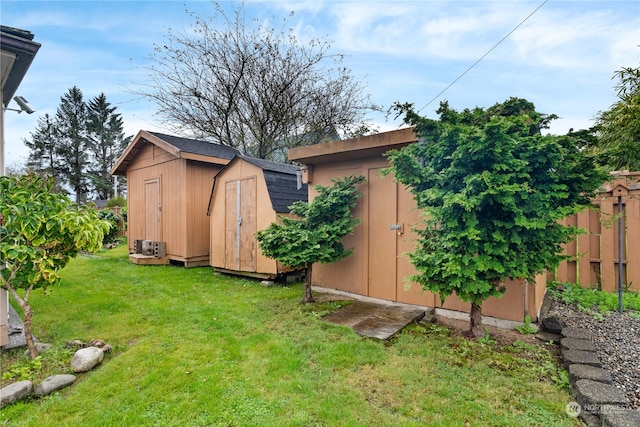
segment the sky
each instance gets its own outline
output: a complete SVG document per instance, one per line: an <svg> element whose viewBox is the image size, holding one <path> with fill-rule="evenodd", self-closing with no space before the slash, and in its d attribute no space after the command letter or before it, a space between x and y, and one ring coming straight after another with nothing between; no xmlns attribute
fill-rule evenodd
<svg viewBox="0 0 640 427"><path fill-rule="evenodd" d="M551 124L550 133L559 134L590 127L599 111L607 111L616 100L614 72L624 67L640 67L640 1L368 1L249 1L245 5L247 17L262 21L281 18L295 12L289 19L300 40L326 36L331 42L333 52L345 54L344 64L364 84L372 102L387 109L396 101L413 103L423 116L437 118L435 111L444 99L456 110L478 107L485 108L513 97L524 98L535 104L537 111L560 116ZM147 67L155 45L166 43L168 31L189 32L194 21L186 10L209 16L215 10L211 1L133 0L107 1L63 1L1 0L0 5L0 22L5 25L31 31L35 41L42 45L16 94L25 97L36 112L30 115L5 111L5 148L6 166L15 167L25 163L29 152L22 140L30 139L39 119L45 115L55 116L61 97L73 86L80 88L87 102L102 92L122 116L126 135L135 135L140 129L170 133L155 114L155 104L132 93L148 82ZM368 116L381 132L402 127L402 120L379 113ZM238 3L222 1L224 9L230 9ZM7 108L19 108L12 101Z"/></svg>

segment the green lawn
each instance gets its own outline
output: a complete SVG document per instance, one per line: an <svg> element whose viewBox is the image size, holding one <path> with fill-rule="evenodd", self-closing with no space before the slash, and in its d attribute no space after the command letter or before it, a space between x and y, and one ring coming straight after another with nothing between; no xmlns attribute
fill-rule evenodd
<svg viewBox="0 0 640 427"><path fill-rule="evenodd" d="M34 329L39 340L54 343L53 353L43 355L45 369L55 361L63 361L57 372L66 371L72 353L61 350L66 340L100 338L114 346L114 350L95 371L80 375L74 386L37 401L18 402L0 411L0 426L447 426L579 426L565 412L565 405L572 400L561 378L551 379L558 374L553 357L544 349L519 341L510 346L471 342L438 325L412 325L388 343L361 338L349 329L322 322L321 316L338 305L328 302L302 307L302 285L263 287L258 281L239 279L214 273L211 268L184 269L178 266L138 266L128 262L125 246L74 260L64 271L62 283L47 294L37 291L30 297L35 310ZM3 370L16 361L16 352L3 352Z"/></svg>

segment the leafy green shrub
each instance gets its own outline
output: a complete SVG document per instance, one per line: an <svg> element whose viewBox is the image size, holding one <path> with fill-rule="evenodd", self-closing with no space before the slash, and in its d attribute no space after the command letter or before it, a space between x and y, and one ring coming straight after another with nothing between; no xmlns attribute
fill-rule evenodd
<svg viewBox="0 0 640 427"><path fill-rule="evenodd" d="M115 213L109 209L103 209L97 212L100 219L108 221L110 223L111 227L108 233L104 235L103 243L111 243L116 240L116 238L120 230L120 217Z"/></svg>
<svg viewBox="0 0 640 427"><path fill-rule="evenodd" d="M127 206L127 202L125 198L122 195L115 197L108 200L105 206L108 207L117 207L115 206L121 207L125 207Z"/></svg>
<svg viewBox="0 0 640 427"><path fill-rule="evenodd" d="M558 298L566 304L576 304L578 310L594 314L607 314L618 310L618 294L591 288L583 288L576 284L552 282L554 283L549 284L548 290L552 296ZM640 312L640 293L633 291L623 291L623 309L630 312Z"/></svg>

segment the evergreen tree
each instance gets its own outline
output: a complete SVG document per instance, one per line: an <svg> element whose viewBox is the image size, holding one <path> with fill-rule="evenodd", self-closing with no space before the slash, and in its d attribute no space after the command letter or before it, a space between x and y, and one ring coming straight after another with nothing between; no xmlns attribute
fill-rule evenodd
<svg viewBox="0 0 640 427"><path fill-rule="evenodd" d="M267 228L256 233L258 245L263 254L295 269L306 269L305 294L302 303L315 302L312 293L312 267L314 263L333 263L352 255L353 249L345 249L341 241L344 236L351 234L360 221L352 216L352 211L360 195L356 187L365 181L365 177L352 175L347 177L334 179L332 187L314 186L318 194L311 202L297 201L290 206L291 217L280 216L278 222L271 223Z"/></svg>
<svg viewBox="0 0 640 427"><path fill-rule="evenodd" d="M595 159L579 147L575 136L542 136L541 131L553 117L536 112L533 104L525 100L513 98L485 110L480 108L458 112L442 102L439 111L440 121L417 116L410 105L398 106L406 115L406 122L414 125L420 141L388 154L395 177L411 191L418 207L425 212L426 221L418 232L415 252L409 256L418 273L411 278L426 289L439 294L442 299L454 293L463 300L471 303L470 332L475 337L483 335L481 308L483 301L492 296L500 297L504 292L503 282L509 279L530 279L546 270L553 270L564 259L561 246L574 238L577 228L562 226L558 221L591 205L590 197L608 176L595 166Z"/></svg>
<svg viewBox="0 0 640 427"><path fill-rule="evenodd" d="M66 184L68 184L75 195L75 203L80 204L86 201L89 185L87 170L90 160L90 147L87 130L88 117L86 105L84 101L82 91L74 85L62 98L56 114L56 134L58 142L57 152L60 159L60 168L65 177Z"/></svg>
<svg viewBox="0 0 640 427"><path fill-rule="evenodd" d="M117 107L112 107L106 98L106 94L102 93L90 101L88 105L88 122L87 126L92 155L92 164L89 173L92 189L99 199L110 199L113 195L113 188L110 171L118 158L132 138L124 136L122 116L116 112Z"/></svg>
<svg viewBox="0 0 640 427"><path fill-rule="evenodd" d="M36 130L31 133L31 140L24 139L23 142L30 150L29 156L27 162L27 170L43 177L47 176L52 178L54 183L54 188L58 193L61 188L62 177L58 151L55 120L46 113L44 116L39 118Z"/></svg>

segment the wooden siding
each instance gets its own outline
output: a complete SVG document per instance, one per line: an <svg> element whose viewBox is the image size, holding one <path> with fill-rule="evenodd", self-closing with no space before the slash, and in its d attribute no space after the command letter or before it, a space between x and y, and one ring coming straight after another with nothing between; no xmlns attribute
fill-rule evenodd
<svg viewBox="0 0 640 427"><path fill-rule="evenodd" d="M313 265L313 283L322 287L416 305L468 312L471 306L452 295L443 304L436 295L409 281L409 277L417 273L405 254L413 250L417 236L413 231L414 227L421 224L422 218L409 191L394 181L392 175L382 178L379 174L380 169L390 165L380 153L385 151L383 145L401 146L413 142L412 133L406 130L402 130L358 139L361 149L354 148L350 141L335 142L333 151L327 146L312 146L293 150L289 157L306 165L303 176L309 183L309 201L316 195L313 184L330 185L333 178L342 177L352 174L366 176L367 182L360 187L362 195L353 211L354 216L361 220L353 235L346 236L342 241L346 248L354 248L354 255L337 263L325 265L321 264ZM483 314L501 319L523 321L526 314L536 320L546 288L546 275L541 275L534 281L516 280L505 283L506 293L500 298L490 298L483 303Z"/></svg>
<svg viewBox="0 0 640 427"><path fill-rule="evenodd" d="M196 265L200 262L206 264L209 257L209 219L206 214L208 197L213 177L222 167L221 165L202 164L178 158L152 144L144 144L137 156L132 160L127 169L128 201L128 235L129 249L133 252L133 241L137 239L152 239L146 229L145 183L158 180L160 188L159 234L166 243L167 256L171 259L185 263L185 266Z"/></svg>
<svg viewBox="0 0 640 427"><path fill-rule="evenodd" d="M272 276L281 273L282 269L276 261L262 255L257 247L255 232L266 228L278 218L272 206L262 169L243 160L238 160L216 177L216 181L211 200L209 215L210 227L210 247L209 264L214 267L231 271L261 274ZM245 227L240 237L242 260L239 266L235 263L237 231L235 227L237 202L236 197L237 185L241 182L245 183L241 188L242 196L240 207L246 211L243 215L243 223L247 225L251 223L250 229ZM253 188L247 186L250 181Z"/></svg>
<svg viewBox="0 0 640 427"><path fill-rule="evenodd" d="M573 257L560 265L555 274L555 279L563 282L576 283L584 287L598 287L606 291L615 291L618 285L618 271L620 264L618 252L618 194L621 198L623 226L622 240L623 256L622 265L623 285L633 290L640 290L640 186L638 182L640 171L612 181L606 185L604 191L594 198L592 208L567 218L562 222L566 225L575 225L587 231L565 246L565 254Z"/></svg>

